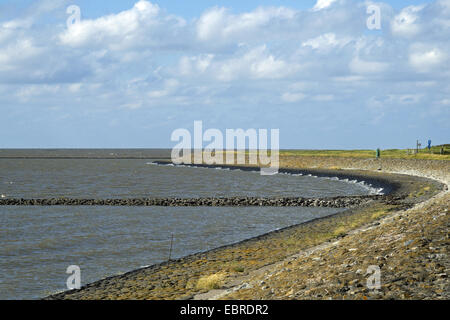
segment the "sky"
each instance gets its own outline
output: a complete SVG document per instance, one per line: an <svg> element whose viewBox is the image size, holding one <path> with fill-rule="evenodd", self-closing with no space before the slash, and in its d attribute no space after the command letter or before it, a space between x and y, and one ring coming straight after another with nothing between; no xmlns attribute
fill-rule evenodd
<svg viewBox="0 0 450 320"><path fill-rule="evenodd" d="M233 1L198 0L189 1L24 0L0 1L0 148L172 148L171 133L180 127L193 131L194 120L202 120L204 129L280 129L280 148L323 149L413 148L418 138L424 146L429 138L433 145L450 143L450 0L422 1L291 0ZM368 29L367 22L374 13L366 11L369 6L380 8L380 28ZM66 9L75 4L80 10L80 19L73 19Z"/></svg>

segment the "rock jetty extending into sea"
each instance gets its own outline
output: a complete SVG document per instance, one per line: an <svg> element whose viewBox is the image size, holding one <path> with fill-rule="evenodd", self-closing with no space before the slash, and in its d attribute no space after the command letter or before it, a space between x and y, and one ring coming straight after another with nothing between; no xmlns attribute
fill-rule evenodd
<svg viewBox="0 0 450 320"><path fill-rule="evenodd" d="M343 196L323 198L282 197L271 198L257 197L222 197L216 198L212 197L200 198L135 198L113 199L89 199L67 198L38 198L34 199L12 198L8 198L0 199L0 206L104 206L215 206L219 207L226 206L266 206L289 207L301 206L304 207L320 207L341 208L350 207L362 204L372 200L382 200L392 202L401 200L401 197L385 195L365 195L361 196Z"/></svg>

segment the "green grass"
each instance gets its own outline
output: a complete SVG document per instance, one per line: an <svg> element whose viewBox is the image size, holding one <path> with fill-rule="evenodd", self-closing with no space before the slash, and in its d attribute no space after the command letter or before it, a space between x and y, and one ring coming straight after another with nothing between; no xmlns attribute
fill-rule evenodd
<svg viewBox="0 0 450 320"><path fill-rule="evenodd" d="M389 158L412 159L422 159L445 160L450 160L450 144L446 144L439 146L435 146L428 150L427 148L419 149L419 153L415 154L413 149L391 149L381 150L381 158ZM377 155L375 150L280 150L280 156L314 156L343 157L366 158L373 158ZM442 146L444 149L444 154L439 154Z"/></svg>

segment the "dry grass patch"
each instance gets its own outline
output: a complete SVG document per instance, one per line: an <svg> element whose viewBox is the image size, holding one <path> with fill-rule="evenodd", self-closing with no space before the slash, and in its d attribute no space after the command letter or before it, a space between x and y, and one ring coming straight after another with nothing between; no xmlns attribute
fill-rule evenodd
<svg viewBox="0 0 450 320"><path fill-rule="evenodd" d="M234 266L232 270L235 272L237 272L241 273L245 271L245 268L242 266L236 266L235 268Z"/></svg>
<svg viewBox="0 0 450 320"><path fill-rule="evenodd" d="M387 213L385 210L381 210L374 212L372 215L372 219L379 219L379 218L384 216L388 214Z"/></svg>
<svg viewBox="0 0 450 320"><path fill-rule="evenodd" d="M223 284L223 280L225 279L226 275L226 274L222 272L218 272L220 273L217 273L201 277L199 279L197 283L197 289L205 289L209 290L214 289L219 289Z"/></svg>
<svg viewBox="0 0 450 320"><path fill-rule="evenodd" d="M229 273L241 273L245 271L245 265L241 263L233 261L232 262L226 263L224 267L224 270Z"/></svg>
<svg viewBox="0 0 450 320"><path fill-rule="evenodd" d="M338 227L332 232L333 236L337 237L344 236L345 236L347 231L350 228L343 227L345 226L341 226L339 227Z"/></svg>

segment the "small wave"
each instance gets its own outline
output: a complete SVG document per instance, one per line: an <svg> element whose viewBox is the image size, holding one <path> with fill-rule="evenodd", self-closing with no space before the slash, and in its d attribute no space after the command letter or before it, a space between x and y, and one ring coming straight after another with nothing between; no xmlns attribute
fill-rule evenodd
<svg viewBox="0 0 450 320"><path fill-rule="evenodd" d="M320 177L310 174L305 175L309 177L327 179L335 181L339 181L347 183L357 184L364 188L368 191L370 195L378 195L383 194L383 188L376 188L371 185L373 184L367 183L364 181L350 180L347 178L341 179L338 177ZM289 175L295 176L302 175L301 173L299 174L291 174Z"/></svg>
<svg viewBox="0 0 450 320"><path fill-rule="evenodd" d="M373 187L370 183L366 183L365 181L359 181L355 179L351 180L347 178L340 179L339 177L319 177L315 175L311 174L306 174L306 176L318 179L320 178L325 179L329 179L335 181L339 181L347 183L357 184L361 186L367 190L370 195L376 195L383 194L383 188L377 188ZM185 164L175 165L170 163L168 164L162 164L168 166L179 166L197 168L202 168L209 169L212 167L207 167L191 165L183 165ZM243 171L239 168L233 169L226 167L215 166L214 169L219 170L231 171L229 170ZM278 172L278 174L283 174L293 176L304 176L304 174L300 173ZM245 172L256 173L261 173L257 170L250 170ZM156 162L151 164L157 164Z"/></svg>

